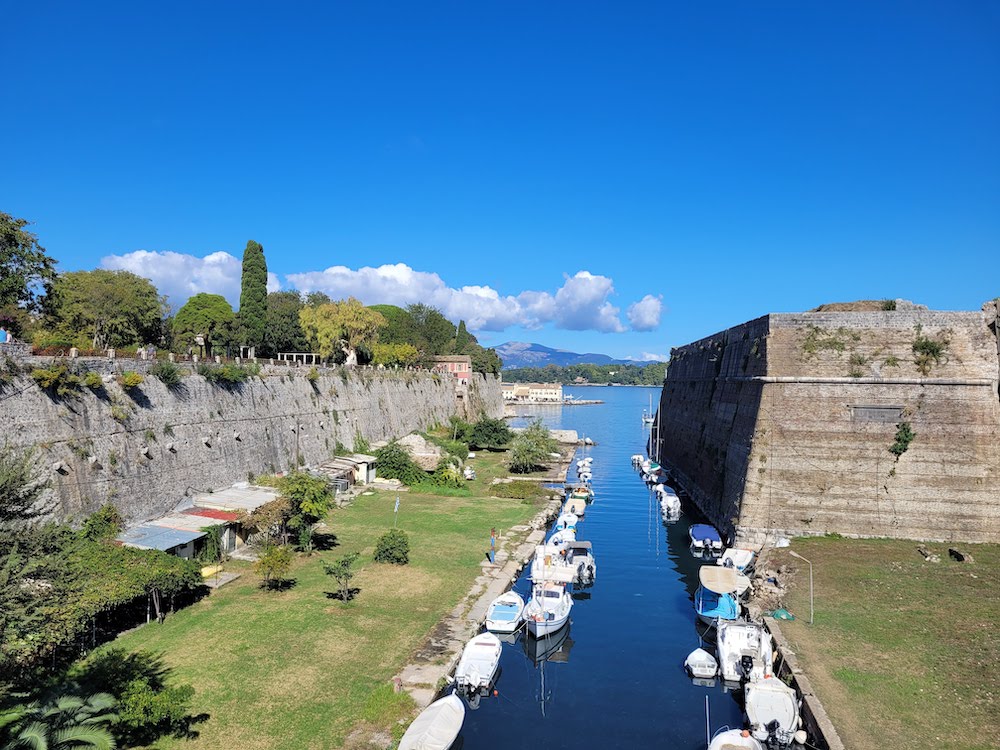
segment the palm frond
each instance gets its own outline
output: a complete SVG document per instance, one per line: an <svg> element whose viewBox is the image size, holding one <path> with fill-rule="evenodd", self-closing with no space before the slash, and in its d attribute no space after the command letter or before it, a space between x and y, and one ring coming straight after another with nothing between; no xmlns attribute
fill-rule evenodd
<svg viewBox="0 0 1000 750"><path fill-rule="evenodd" d="M114 737L105 729L94 727L73 726L56 731L53 735L53 750L58 749L60 750L79 747L87 747L96 750L115 750L116 744Z"/></svg>

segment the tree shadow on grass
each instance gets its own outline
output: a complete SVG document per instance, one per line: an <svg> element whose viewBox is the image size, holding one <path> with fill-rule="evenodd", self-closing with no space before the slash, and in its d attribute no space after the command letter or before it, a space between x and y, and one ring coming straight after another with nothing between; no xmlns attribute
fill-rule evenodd
<svg viewBox="0 0 1000 750"><path fill-rule="evenodd" d="M278 591L280 592L287 591L293 588L297 585L297 579L293 578L287 579L275 579L265 582L261 581L260 588L266 591Z"/></svg>
<svg viewBox="0 0 1000 750"><path fill-rule="evenodd" d="M361 589L357 587L349 588L346 600L344 596L344 592L339 590L331 593L330 591L324 592L326 598L342 601L351 601L360 593Z"/></svg>
<svg viewBox="0 0 1000 750"><path fill-rule="evenodd" d="M66 678L80 688L83 694L107 691L118 699L120 720L115 726L114 732L119 741L119 746L134 747L149 745L162 737L168 736L180 739L193 739L198 737L197 725L204 723L210 716L206 713L193 714L187 710L196 693L190 685L169 684L170 668L165 665L161 655L143 651L130 654L121 649L110 649L94 655L71 668ZM56 689L64 691L64 680Z"/></svg>
<svg viewBox="0 0 1000 750"><path fill-rule="evenodd" d="M337 534L325 532L315 532L312 537L312 546L315 551L329 551L340 545L336 535Z"/></svg>

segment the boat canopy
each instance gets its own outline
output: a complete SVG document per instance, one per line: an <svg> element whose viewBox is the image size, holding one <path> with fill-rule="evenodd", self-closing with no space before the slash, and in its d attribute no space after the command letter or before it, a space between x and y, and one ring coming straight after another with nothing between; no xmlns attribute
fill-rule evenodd
<svg viewBox="0 0 1000 750"><path fill-rule="evenodd" d="M575 550L592 551L592 543L588 541L574 541L567 545L568 549Z"/></svg>
<svg viewBox="0 0 1000 750"><path fill-rule="evenodd" d="M407 730L399 744L400 750L447 750L452 744L460 731L465 715L465 706L458 696L451 694L433 703L419 715Z"/></svg>
<svg viewBox="0 0 1000 750"><path fill-rule="evenodd" d="M706 564L699 569L699 578L702 586L711 591L720 594L728 594L735 593L740 594L750 586L750 580L735 569Z"/></svg>
<svg viewBox="0 0 1000 750"><path fill-rule="evenodd" d="M705 540L711 542L720 542L721 538L718 531L714 527L707 524L693 524L690 528L690 535L694 538Z"/></svg>

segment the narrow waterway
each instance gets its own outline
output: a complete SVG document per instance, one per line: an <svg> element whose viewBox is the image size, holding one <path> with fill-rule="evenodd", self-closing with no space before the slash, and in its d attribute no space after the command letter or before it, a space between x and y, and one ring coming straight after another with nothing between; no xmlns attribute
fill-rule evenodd
<svg viewBox="0 0 1000 750"><path fill-rule="evenodd" d="M596 584L575 594L570 626L548 643L519 638L515 644L504 644L497 696L482 700L478 708L467 713L460 743L463 750L484 750L502 747L704 749L706 745L706 695L709 700L712 731L723 725L740 726L742 713L733 698L721 689L695 686L682 669L683 660L700 642L692 603L700 562L692 557L687 546L687 527L698 520L687 506L679 521L665 527L650 493L630 466L630 455L644 453L647 431L640 422L651 393L655 403L660 389L621 387L565 388L579 399L603 399L605 404L567 407L524 407L524 414L539 417L551 428L574 429L598 443L580 450L579 456L592 455L595 499L578 528L578 539L592 541L598 568ZM527 599L531 589L525 571L514 588ZM524 416L512 424L521 426L528 421Z"/></svg>

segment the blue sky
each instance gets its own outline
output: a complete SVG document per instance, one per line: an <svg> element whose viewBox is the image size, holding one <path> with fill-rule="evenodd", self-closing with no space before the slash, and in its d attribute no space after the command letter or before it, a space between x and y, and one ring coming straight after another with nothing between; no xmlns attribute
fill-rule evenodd
<svg viewBox="0 0 1000 750"><path fill-rule="evenodd" d="M64 270L119 266L148 275L177 303L196 290L238 295L239 257L248 238L263 243L275 286L355 294L370 303L425 301L472 322L483 344L525 340L570 349L636 357L657 353L770 311L800 311L828 301L902 296L940 309L974 309L1000 292L1000 5L993 2L740 2L711 3L276 3L18 3L7 6L0 64L5 80L0 210L35 222L34 232Z"/></svg>

